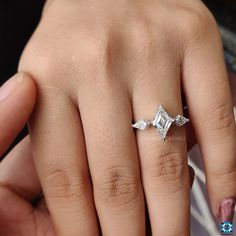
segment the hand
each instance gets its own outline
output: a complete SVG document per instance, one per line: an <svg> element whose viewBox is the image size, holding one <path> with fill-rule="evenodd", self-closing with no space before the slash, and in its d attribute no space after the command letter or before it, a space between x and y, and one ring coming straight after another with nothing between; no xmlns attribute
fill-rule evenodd
<svg viewBox="0 0 236 236"><path fill-rule="evenodd" d="M48 212L44 207L43 201L39 203L37 207L32 207L32 203L39 195L37 194L41 193L41 189L39 180L35 170L31 153L31 147L28 135L24 140L20 142L14 150L10 152L4 160L0 164L0 235L8 236L19 235L48 235L52 236L53 229ZM16 75L0 88L0 110L1 114L0 121L0 156L6 151L10 144L26 123L31 113L35 103L36 93L36 89L33 80L25 74L20 74Z"/></svg>
<svg viewBox="0 0 236 236"><path fill-rule="evenodd" d="M131 123L142 118L151 118L158 104L162 103L171 115L181 114L182 110L181 91L185 94L191 121L196 133L204 161L210 202L214 215L221 220L232 220L236 192L235 125L229 88L222 50L222 46L215 21L202 2L197 0L185 1L130 1L126 0L115 2L104 0L96 1L53 0L47 4L40 24L29 43L21 59L19 70L28 72L35 77L38 88L38 103L30 123L30 130L36 166L55 229L58 235L99 235L99 223L103 235L127 235L132 236L145 235L145 194L153 235L189 235L189 174L187 160L185 133L183 128L171 128L167 141L162 142L154 129L134 134Z"/></svg>
<svg viewBox="0 0 236 236"><path fill-rule="evenodd" d="M52 236L55 235L54 229L48 209L44 199L38 176L36 172L32 156L29 136L27 136L7 155L0 165L0 235L12 236L20 233L25 236L32 235ZM31 113L32 109L34 105L36 92L34 84L31 78L25 74L17 74L6 84L11 87L10 93L6 91L6 86L0 89L0 109L2 114L0 123L2 132L0 138L1 144L0 154L4 153L16 135L26 122ZM190 171L191 183L193 182L194 174L193 170Z"/></svg>

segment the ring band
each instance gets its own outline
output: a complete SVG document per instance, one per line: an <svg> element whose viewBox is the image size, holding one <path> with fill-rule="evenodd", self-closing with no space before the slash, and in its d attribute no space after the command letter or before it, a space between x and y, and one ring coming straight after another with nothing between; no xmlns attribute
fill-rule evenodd
<svg viewBox="0 0 236 236"><path fill-rule="evenodd" d="M165 110L161 104L158 107L153 119L151 120L145 120L147 119L140 120L131 126L134 128L141 130L145 130L150 127L152 126L156 128L157 129L162 140L165 140L167 134L172 124L174 124L179 127L182 126L188 122L189 122L189 119L184 117L180 115L178 115L174 118L171 117Z"/></svg>

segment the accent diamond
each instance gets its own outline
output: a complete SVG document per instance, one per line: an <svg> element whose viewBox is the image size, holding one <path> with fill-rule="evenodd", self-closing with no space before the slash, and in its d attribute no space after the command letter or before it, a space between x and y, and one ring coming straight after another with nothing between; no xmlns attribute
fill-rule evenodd
<svg viewBox="0 0 236 236"><path fill-rule="evenodd" d="M182 116L178 115L177 115L174 122L177 126L182 126L186 123L189 122L189 119L186 118Z"/></svg>
<svg viewBox="0 0 236 236"><path fill-rule="evenodd" d="M150 122L147 120L141 120L131 126L134 128L136 128L140 130L144 130L148 128L149 126L150 128Z"/></svg>

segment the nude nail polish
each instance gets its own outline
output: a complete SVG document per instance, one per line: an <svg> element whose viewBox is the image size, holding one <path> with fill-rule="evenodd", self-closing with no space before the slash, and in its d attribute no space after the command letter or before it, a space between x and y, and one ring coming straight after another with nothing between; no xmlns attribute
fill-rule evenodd
<svg viewBox="0 0 236 236"><path fill-rule="evenodd" d="M220 205L219 212L219 220L222 222L231 222L233 221L235 205L236 202L234 198L229 198L227 199L223 199Z"/></svg>

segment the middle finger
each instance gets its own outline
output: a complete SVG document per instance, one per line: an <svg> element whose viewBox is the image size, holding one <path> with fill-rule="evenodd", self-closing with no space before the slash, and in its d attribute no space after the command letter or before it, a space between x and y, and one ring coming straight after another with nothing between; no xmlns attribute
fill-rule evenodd
<svg viewBox="0 0 236 236"><path fill-rule="evenodd" d="M103 235L124 236L141 236L145 235L145 213L144 200L139 171L139 164L134 133L131 126L132 120L132 113L130 101L123 88L114 81L108 79L104 81L89 83L89 86L85 86L80 90L78 99L81 117L83 125L88 157L89 165L93 183L95 203L102 230Z"/></svg>

